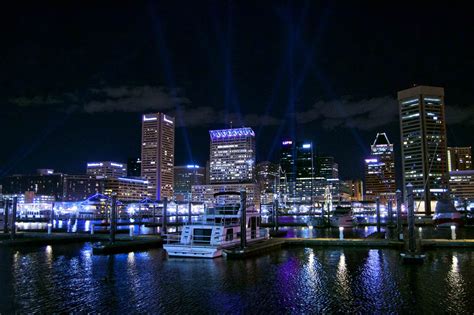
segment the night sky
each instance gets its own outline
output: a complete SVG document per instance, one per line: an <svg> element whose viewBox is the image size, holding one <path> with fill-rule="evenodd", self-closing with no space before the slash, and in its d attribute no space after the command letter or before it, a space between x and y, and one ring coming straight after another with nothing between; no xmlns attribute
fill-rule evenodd
<svg viewBox="0 0 474 315"><path fill-rule="evenodd" d="M205 163L209 155L209 129L243 125L253 127L257 134L257 161L277 160L280 140L293 136L313 140L317 153L334 155L339 163L341 178L363 178L363 160L377 132L387 132L390 141L395 142L398 167L400 158L397 91L418 84L445 86L448 129L448 146L474 146L474 60L472 11L462 2L445 6L429 2L421 4L379 1L364 4L360 2L270 1L170 1L163 2L115 1L41 2L41 6L2 7L0 18L2 32L0 62L0 177L16 173L32 173L37 168L51 168L68 173L83 173L87 161L109 160L125 162L127 158L140 155L141 113L159 111L176 116L176 164Z"/></svg>

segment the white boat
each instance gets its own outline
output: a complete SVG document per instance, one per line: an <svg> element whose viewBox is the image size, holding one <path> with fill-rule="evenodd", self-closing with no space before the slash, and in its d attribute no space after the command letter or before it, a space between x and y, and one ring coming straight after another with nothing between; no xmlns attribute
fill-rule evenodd
<svg viewBox="0 0 474 315"><path fill-rule="evenodd" d="M353 227L354 223L352 212L350 207L341 207L337 206L334 210L330 219L330 225L334 227L346 227L348 228Z"/></svg>
<svg viewBox="0 0 474 315"><path fill-rule="evenodd" d="M239 203L225 203L213 205L215 207L206 209L201 222L197 223L184 225L180 234L166 234L166 242L163 246L170 257L216 258L223 255L223 250L238 246L241 241L241 212ZM260 230L260 215L253 209L246 209L246 237L247 243L259 241L267 238L266 230ZM215 196L232 195L239 194L226 192L215 194Z"/></svg>

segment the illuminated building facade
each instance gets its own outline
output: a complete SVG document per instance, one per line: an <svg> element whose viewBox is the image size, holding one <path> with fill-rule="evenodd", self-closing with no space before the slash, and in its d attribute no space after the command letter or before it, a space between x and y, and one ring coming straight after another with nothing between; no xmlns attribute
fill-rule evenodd
<svg viewBox="0 0 474 315"><path fill-rule="evenodd" d="M403 188L409 183L413 184L415 197L418 202L422 202L423 207L416 207L424 210L426 215L431 215L432 202L448 192L448 175L445 115L444 89L439 87L417 86L412 88L404 90L398 92L400 122L403 177Z"/></svg>
<svg viewBox="0 0 474 315"><path fill-rule="evenodd" d="M472 147L447 147L448 169L449 172L455 171L472 170Z"/></svg>
<svg viewBox="0 0 474 315"><path fill-rule="evenodd" d="M267 161L256 164L256 178L260 193L260 198L261 204L271 204L277 196L280 178L279 171L279 165Z"/></svg>
<svg viewBox="0 0 474 315"><path fill-rule="evenodd" d="M112 192L117 194L117 199L122 202L131 202L143 200L147 195L148 181L139 179L131 178L125 178L119 177L117 178L108 178L104 179L103 186L103 191L105 195L111 196Z"/></svg>
<svg viewBox="0 0 474 315"><path fill-rule="evenodd" d="M362 201L364 200L364 196L363 181L359 179L355 179L351 180L344 180L340 181L340 194L343 201Z"/></svg>
<svg viewBox="0 0 474 315"><path fill-rule="evenodd" d="M322 201L324 199L325 189L328 185L331 192L333 200L339 200L340 191L339 172L338 165L335 161L334 157L325 155L321 155L316 158L316 170L315 187L315 191L316 197L318 201Z"/></svg>
<svg viewBox="0 0 474 315"><path fill-rule="evenodd" d="M281 169L280 180L280 189L287 201L300 202L307 202L311 203L311 200L314 195L315 165L314 160L313 143L310 141L298 141L284 140L282 144L280 152L280 165Z"/></svg>
<svg viewBox="0 0 474 315"><path fill-rule="evenodd" d="M247 194L247 207L252 208L259 209L260 205L260 199L258 185L254 183L233 183L229 184L220 184L198 185L192 185L192 202L199 202L203 203L208 206L211 206L214 202L214 194L220 192L240 192L241 190L245 190ZM225 200L226 203L240 203L240 196L228 196Z"/></svg>
<svg viewBox="0 0 474 315"><path fill-rule="evenodd" d="M460 201L467 200L474 201L474 170L462 170L460 171L453 171L449 173L450 175L449 183L450 185L450 192L452 197Z"/></svg>
<svg viewBox="0 0 474 315"><path fill-rule="evenodd" d="M255 174L255 132L250 128L239 128L219 130L210 130L210 167L209 172L210 180L210 184L227 183L250 183L254 182Z"/></svg>
<svg viewBox="0 0 474 315"><path fill-rule="evenodd" d="M393 144L390 143L386 134L384 133L378 133L371 147L371 156L365 160L365 196L366 200L374 201L376 197L380 197L381 203L386 203L389 199L393 199L396 190L395 173L395 161Z"/></svg>
<svg viewBox="0 0 474 315"><path fill-rule="evenodd" d="M95 176L116 178L117 177L123 177L127 176L127 166L122 163L113 162L109 161L105 161L101 162L91 162L87 163L87 167L86 174Z"/></svg>
<svg viewBox="0 0 474 315"><path fill-rule="evenodd" d="M191 201L191 187L194 185L205 185L206 169L198 165L190 164L191 165L177 166L174 167L174 195L176 201L184 201L186 202Z"/></svg>
<svg viewBox="0 0 474 315"><path fill-rule="evenodd" d="M141 158L129 158L127 162L127 177L132 178L140 178L141 176Z"/></svg>
<svg viewBox="0 0 474 315"><path fill-rule="evenodd" d="M173 117L161 113L143 114L142 121L142 139L141 162L141 177L148 182L148 197L160 200L165 197L169 199L173 198L174 175L174 157L175 121Z"/></svg>

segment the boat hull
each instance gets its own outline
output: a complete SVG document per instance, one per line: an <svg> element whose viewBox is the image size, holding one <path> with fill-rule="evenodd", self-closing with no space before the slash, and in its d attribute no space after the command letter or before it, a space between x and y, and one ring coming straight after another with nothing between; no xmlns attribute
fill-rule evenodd
<svg viewBox="0 0 474 315"><path fill-rule="evenodd" d="M197 246L175 245L163 245L169 257L179 257L202 258L207 258L211 259L216 258L222 256L223 252L221 248L212 247L208 246Z"/></svg>

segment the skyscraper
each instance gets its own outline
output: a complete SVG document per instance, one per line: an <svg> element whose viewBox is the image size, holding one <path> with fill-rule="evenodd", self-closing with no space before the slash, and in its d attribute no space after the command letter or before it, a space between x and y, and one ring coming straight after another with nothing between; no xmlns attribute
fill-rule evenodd
<svg viewBox="0 0 474 315"><path fill-rule="evenodd" d="M174 167L174 193L176 201L191 201L191 187L194 185L204 185L205 183L206 169L198 165L190 164L191 165L177 166Z"/></svg>
<svg viewBox="0 0 474 315"><path fill-rule="evenodd" d="M169 199L173 197L174 176L174 118L162 113L143 114L142 125L141 178L148 180L148 193L150 198L162 200L165 196Z"/></svg>
<svg viewBox="0 0 474 315"><path fill-rule="evenodd" d="M280 154L280 161L281 173L280 184L282 192L288 197L290 201L302 202L306 201L310 201L314 191L314 185L315 171L313 145L311 141L294 141L286 140L282 142Z"/></svg>
<svg viewBox="0 0 474 315"><path fill-rule="evenodd" d="M449 172L454 171L472 170L472 149L469 145L469 147L447 147L448 169Z"/></svg>
<svg viewBox="0 0 474 315"><path fill-rule="evenodd" d="M448 174L445 117L444 89L439 87L417 86L412 88L404 90L398 92L400 121L403 177L403 187L410 182L413 186L416 201L421 201L426 215L431 215L431 201L437 199L448 192Z"/></svg>
<svg viewBox="0 0 474 315"><path fill-rule="evenodd" d="M386 134L384 133L378 133L371 147L371 156L365 160L365 185L366 191L365 196L367 200L375 200L376 197L380 197L382 202L384 203L394 196L396 190L395 177L395 164L393 144L390 143Z"/></svg>
<svg viewBox="0 0 474 315"><path fill-rule="evenodd" d="M280 178L279 175L279 165L275 164L268 161L260 162L256 167L256 178L258 186L259 186L261 202L263 204L269 204L273 202L278 191L278 186Z"/></svg>
<svg viewBox="0 0 474 315"><path fill-rule="evenodd" d="M254 182L255 174L255 132L250 128L233 128L235 129L214 130L210 130L210 168L209 172L210 180L210 184L225 183L247 183Z"/></svg>

